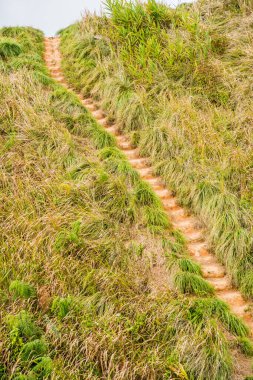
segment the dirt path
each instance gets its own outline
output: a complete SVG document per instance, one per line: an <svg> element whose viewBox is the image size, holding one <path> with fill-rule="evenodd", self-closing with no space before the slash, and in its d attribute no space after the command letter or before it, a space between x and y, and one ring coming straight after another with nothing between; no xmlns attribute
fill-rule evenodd
<svg viewBox="0 0 253 380"><path fill-rule="evenodd" d="M225 267L219 263L214 255L208 250L208 246L204 236L204 231L198 227L199 223L196 218L188 214L183 208L178 205L177 198L170 193L163 183L162 179L154 175L152 169L149 165L147 159L140 157L138 149L133 149L127 137L119 132L117 125L108 125L106 115L95 103L91 98L85 99L79 94L77 94L84 105L90 111L100 124L104 126L108 131L115 136L119 147L124 152L132 166L138 171L143 179L148 182L155 192L160 198L169 217L176 229L180 230L187 240L189 253L195 261L200 264L204 278L215 287L216 296L227 303L235 314L243 319L249 327L251 332L251 336L253 336L253 317L251 311L251 304L243 299L241 293L232 286L229 276L226 274ZM61 69L61 58L59 50L59 38L45 38L45 44L46 48L45 59L47 65L53 78L64 86L70 89L68 85L65 81Z"/></svg>

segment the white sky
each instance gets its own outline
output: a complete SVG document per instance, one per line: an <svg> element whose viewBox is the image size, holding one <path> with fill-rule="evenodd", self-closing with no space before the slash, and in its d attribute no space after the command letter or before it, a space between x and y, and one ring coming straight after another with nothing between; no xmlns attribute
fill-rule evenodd
<svg viewBox="0 0 253 380"><path fill-rule="evenodd" d="M86 9L93 11L99 11L102 6L103 0L0 0L0 27L5 26L32 26L44 31L46 35L51 36L55 34L58 30L67 26L80 18ZM162 0L164 2L174 6L182 2L191 2L191 0Z"/></svg>

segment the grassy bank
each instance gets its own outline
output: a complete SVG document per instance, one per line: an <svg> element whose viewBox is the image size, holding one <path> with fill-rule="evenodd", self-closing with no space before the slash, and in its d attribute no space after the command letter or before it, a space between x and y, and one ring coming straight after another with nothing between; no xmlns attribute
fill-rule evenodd
<svg viewBox="0 0 253 380"><path fill-rule="evenodd" d="M134 2L128 3L116 1L106 1L104 17L90 16L61 32L65 74L70 82L80 91L99 100L112 119L117 121L124 132L130 135L134 144L140 147L143 156L149 156L158 173L163 177L170 188L174 190L182 204L198 215L206 228L210 246L227 269L235 285L249 298L253 297L252 228L252 141L251 134L252 114L251 79L252 7L251 2L236 1L199 1L193 5L185 5L172 9L151 0L142 5Z"/></svg>
<svg viewBox="0 0 253 380"><path fill-rule="evenodd" d="M115 141L98 125L75 96L51 80L43 63L43 35L37 30L20 28L9 28L0 30L1 71L0 76L0 143L1 149L0 194L2 207L0 236L1 250L0 262L1 340L0 378L26 380L37 379L207 379L218 380L236 378L237 362L240 352L250 356L252 352L247 329L240 320L232 315L225 304L212 297L212 290L201 277L201 271L188 257L182 237L171 228L155 195L139 177L115 146Z"/></svg>

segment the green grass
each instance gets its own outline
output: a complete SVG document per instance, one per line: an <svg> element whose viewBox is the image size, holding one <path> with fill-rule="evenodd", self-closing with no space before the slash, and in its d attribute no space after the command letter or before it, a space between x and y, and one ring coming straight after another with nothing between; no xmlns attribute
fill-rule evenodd
<svg viewBox="0 0 253 380"><path fill-rule="evenodd" d="M99 126L74 95L51 81L42 82L31 67L13 68L11 58L3 63L9 67L0 75L1 89L0 106L1 130L0 136L1 154L1 190L0 200L3 205L0 234L1 253L0 262L0 323L1 345L0 373L3 379L95 379L112 378L116 380L134 379L175 378L181 376L201 380L231 379L233 372L233 353L227 339L228 331L236 351L243 349L238 344L238 337L247 337L247 328L224 306L214 306L216 298L202 298L207 289L198 269L187 256L184 239L177 231L173 231L158 199L152 191L127 164L126 158L117 149L113 140ZM191 274L190 286L198 295L193 297L182 294L169 284L173 276L164 263L162 269L166 275L163 281L164 289L160 288L160 277L153 274L163 256L167 261L172 254L177 254L174 272ZM11 38L16 38L22 46L28 46L24 41L37 40L32 53L42 55L40 34L35 30L14 28L0 30ZM210 307L197 307L195 302L206 304Z"/></svg>
<svg viewBox="0 0 253 380"><path fill-rule="evenodd" d="M210 294L214 294L214 290L212 286L206 281L198 275L194 273L181 271L183 272L178 272L175 276L175 285L176 289L185 294L193 294L201 296Z"/></svg>
<svg viewBox="0 0 253 380"><path fill-rule="evenodd" d="M63 67L68 81L79 91L88 96L92 95L100 102L109 115L133 141L135 146L139 146L142 156L149 156L158 173L175 193L182 204L200 217L207 230L209 240L220 261L224 263L234 282L247 298L253 298L251 278L253 271L251 256L253 211L252 204L251 146L250 137L252 115L251 82L251 52L252 30L250 21L251 1L199 1L192 6L181 6L174 9L150 0L142 4L138 2L123 2L116 0L105 2L105 14L101 17L87 15L84 20L61 31L61 50L64 58Z"/></svg>
<svg viewBox="0 0 253 380"><path fill-rule="evenodd" d="M19 44L16 43L15 40L5 38L0 40L0 54L1 58L8 59L6 58L17 56L21 54L22 50Z"/></svg>
<svg viewBox="0 0 253 380"><path fill-rule="evenodd" d="M243 353L248 356L251 357L253 356L253 347L252 343L248 338L242 337L243 338L238 338L238 345L240 346Z"/></svg>
<svg viewBox="0 0 253 380"><path fill-rule="evenodd" d="M20 297L23 298L30 298L35 297L36 293L35 289L31 285L18 280L15 280L10 283L9 290L14 296L16 298Z"/></svg>
<svg viewBox="0 0 253 380"><path fill-rule="evenodd" d="M19 70L23 68L27 68L35 73L47 75L47 70L44 64L42 55L44 50L43 33L37 29L21 27L5 27L0 29L0 61L3 60L3 65L2 70L13 71Z"/></svg>

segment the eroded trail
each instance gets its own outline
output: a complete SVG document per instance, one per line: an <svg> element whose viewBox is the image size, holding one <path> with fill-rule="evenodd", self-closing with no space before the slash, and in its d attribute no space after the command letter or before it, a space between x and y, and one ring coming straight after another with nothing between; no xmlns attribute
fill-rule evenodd
<svg viewBox="0 0 253 380"><path fill-rule="evenodd" d="M109 125L105 114L96 104L91 98L85 99L79 94L77 94L83 104L91 112L98 122L106 128L108 132L112 133L116 138L119 148L124 152L132 166L138 171L143 179L148 182L155 192L160 198L168 215L174 227L183 233L187 240L189 252L193 259L200 264L204 278L215 288L217 297L228 303L231 309L235 314L243 319L249 327L253 336L253 320L250 303L244 300L240 292L233 287L229 277L226 273L225 267L218 262L216 258L208 249L208 245L204 235L204 231L199 227L200 223L195 217L187 214L186 210L179 206L176 197L166 188L161 179L153 174L152 167L148 164L148 159L140 157L138 149L133 149L128 139L118 129L117 125ZM47 38L45 41L46 50L45 59L47 65L53 78L64 86L71 90L65 81L61 69L61 58L59 50L59 38Z"/></svg>

